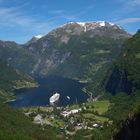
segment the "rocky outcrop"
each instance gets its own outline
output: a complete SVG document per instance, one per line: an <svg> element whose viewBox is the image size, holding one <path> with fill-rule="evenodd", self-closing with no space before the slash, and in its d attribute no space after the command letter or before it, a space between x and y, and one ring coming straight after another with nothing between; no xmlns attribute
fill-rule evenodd
<svg viewBox="0 0 140 140"><path fill-rule="evenodd" d="M130 118L122 124L122 126L119 132L114 136L114 140L140 140L140 113L135 114L133 117Z"/></svg>

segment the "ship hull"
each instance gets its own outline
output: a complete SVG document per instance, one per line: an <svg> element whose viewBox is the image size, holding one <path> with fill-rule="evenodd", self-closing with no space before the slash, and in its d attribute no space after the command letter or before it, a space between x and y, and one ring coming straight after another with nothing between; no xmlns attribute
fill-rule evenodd
<svg viewBox="0 0 140 140"><path fill-rule="evenodd" d="M54 93L56 94L52 94L54 95L50 97L49 101L51 105L53 105L57 103L59 101L60 95L59 93Z"/></svg>

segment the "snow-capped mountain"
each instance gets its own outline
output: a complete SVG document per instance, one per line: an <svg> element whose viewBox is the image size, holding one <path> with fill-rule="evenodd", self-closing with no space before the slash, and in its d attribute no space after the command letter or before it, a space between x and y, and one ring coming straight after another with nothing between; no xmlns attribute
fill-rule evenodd
<svg viewBox="0 0 140 140"><path fill-rule="evenodd" d="M82 27L83 28L85 32L91 30L104 27L105 28L112 28L110 27L122 30L122 28L120 26L110 22L102 21L99 21L95 22L69 22L59 27L62 28L69 26L77 26L75 25Z"/></svg>
<svg viewBox="0 0 140 140"><path fill-rule="evenodd" d="M122 28L117 25L110 22L103 21L100 21L96 22L70 22L60 26L50 32L45 36L44 36L35 42L31 43L27 46L27 50L28 48L38 59L38 61L33 70L32 73L38 73L44 75L46 75L51 72L52 73L57 71L57 74L63 73L63 75L73 77L79 78L81 76L77 76L77 75L85 73L88 69L89 65L92 65L97 58L99 54L99 58L99 59L103 59L100 56L101 54L106 55L103 53L107 53L106 56L106 61L108 61L107 59L111 59L109 61L113 59L119 54L120 47L124 40L130 37L130 35ZM90 57L91 58L87 60L86 56ZM114 49L115 50L115 54L113 57L112 54L114 54ZM95 60L93 58L96 56ZM79 66L79 68L76 67ZM67 69L68 67L69 71Z"/></svg>
<svg viewBox="0 0 140 140"><path fill-rule="evenodd" d="M115 34L116 31L123 35L124 34L128 34L124 29L117 25L113 23L104 21L99 21L95 22L69 22L51 31L48 35L51 35L55 37L63 36L65 37L62 37L62 41L67 38L68 38L69 35L80 35L84 33L86 33L90 34L90 37L93 37L95 35L101 35L107 32L112 32L112 33L114 32Z"/></svg>
<svg viewBox="0 0 140 140"><path fill-rule="evenodd" d="M110 26L114 26L115 24L110 22L102 21L97 21L95 22L69 22L61 26L61 27L65 26L69 24L77 24L83 27L90 25L97 27L102 27L110 25ZM117 26L117 25L116 24L116 26Z"/></svg>
<svg viewBox="0 0 140 140"><path fill-rule="evenodd" d="M94 83L95 87L97 83L99 83L102 78L107 71L110 64L117 58L120 53L122 43L131 36L122 28L115 24L109 22L101 21L96 22L71 22L63 25L53 30L43 37L39 35L39 36L34 37L27 43L22 48L19 46L13 45L10 48L13 53L9 53L9 45L6 46L6 42L2 43L4 47L0 50L1 58L6 59L10 65L23 71L36 75L46 76L50 74L53 74L86 81L97 81ZM16 56L16 58L11 58L12 56Z"/></svg>

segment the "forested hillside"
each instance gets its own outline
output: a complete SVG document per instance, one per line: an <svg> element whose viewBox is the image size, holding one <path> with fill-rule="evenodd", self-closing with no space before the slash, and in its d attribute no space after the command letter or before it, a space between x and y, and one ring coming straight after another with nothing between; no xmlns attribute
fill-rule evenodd
<svg viewBox="0 0 140 140"><path fill-rule="evenodd" d="M0 60L0 98L4 100L7 99L13 95L13 90L20 88L27 87L32 87L37 86L37 84L31 77L26 74L23 73L18 70L16 70L12 68L7 64L4 61Z"/></svg>
<svg viewBox="0 0 140 140"><path fill-rule="evenodd" d="M46 127L44 131L40 128L39 127L34 125L21 111L22 110L12 108L2 103L4 101L13 98L14 94L13 90L19 88L28 87L32 87L37 85L37 83L29 76L20 72L17 70L15 70L9 66L4 62L0 60L0 140L44 140L48 139L52 140L56 139L60 139L64 138L60 135L59 137L59 133L61 133L53 128L48 128Z"/></svg>
<svg viewBox="0 0 140 140"><path fill-rule="evenodd" d="M134 36L126 41L123 46L121 54L117 61L115 63L113 67L109 71L106 77L106 79L108 79L105 84L105 87L107 91L114 95L115 96L110 96L110 101L111 99L112 105L109 110L107 114L107 115L114 120L115 127L116 131L115 133L117 133L114 138L116 140L124 140L126 139L135 140L140 138L140 136L138 132L140 127L136 124L139 123L140 97L140 70L139 72L140 66L140 29Z"/></svg>
<svg viewBox="0 0 140 140"><path fill-rule="evenodd" d="M30 119L23 115L23 114L20 110L11 108L1 103L0 104L0 140L55 140L64 139L62 134L58 131L53 128L49 127L46 126L45 130L43 131L41 127L38 126L33 124Z"/></svg>
<svg viewBox="0 0 140 140"><path fill-rule="evenodd" d="M119 58L115 64L113 70L109 79L107 82L106 87L107 90L114 94L118 92L125 92L129 94L130 94L137 89L139 89L140 87L140 29L132 38L128 39L123 46L123 49L121 54Z"/></svg>

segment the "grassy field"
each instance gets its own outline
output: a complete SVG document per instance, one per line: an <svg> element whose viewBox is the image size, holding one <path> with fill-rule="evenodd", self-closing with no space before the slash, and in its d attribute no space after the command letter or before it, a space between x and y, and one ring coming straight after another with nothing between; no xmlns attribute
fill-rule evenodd
<svg viewBox="0 0 140 140"><path fill-rule="evenodd" d="M43 112L52 112L53 111L53 107L28 107L24 108L23 106L22 110L24 113L29 112L36 112L38 113Z"/></svg>
<svg viewBox="0 0 140 140"><path fill-rule="evenodd" d="M70 110L75 109L79 109L80 108L78 104L73 104L75 105L70 105L69 108Z"/></svg>
<svg viewBox="0 0 140 140"><path fill-rule="evenodd" d="M95 115L95 119L98 121L103 122L101 123L108 121L109 119L105 117Z"/></svg>
<svg viewBox="0 0 140 140"><path fill-rule="evenodd" d="M105 117L93 114L94 113L83 113L82 116L83 114L83 118L88 119L93 119L95 123L96 122L101 122L102 123L108 121L109 119Z"/></svg>
<svg viewBox="0 0 140 140"><path fill-rule="evenodd" d="M140 59L140 53L137 53L136 56L136 58Z"/></svg>
<svg viewBox="0 0 140 140"><path fill-rule="evenodd" d="M73 105L69 108L74 109L82 107L84 110L83 111L79 113L74 115L76 119L77 118L79 120L81 120L81 118L87 122L91 122L94 123L98 122L101 123L108 122L109 120L104 114L108 111L110 104L111 103L107 100L104 100L100 101L94 101L93 103L93 101L85 103L84 102L81 106L75 105ZM87 109L84 109L85 107Z"/></svg>
<svg viewBox="0 0 140 140"><path fill-rule="evenodd" d="M62 120L58 119L54 119L46 118L46 120L50 122L54 127L58 127L59 128L64 126L64 122Z"/></svg>
<svg viewBox="0 0 140 140"><path fill-rule="evenodd" d="M98 101L90 102L86 103L86 106L88 106L88 109L89 111L98 112L99 115L101 115L108 111L109 105L110 107L110 102L107 100L103 100L105 101Z"/></svg>

